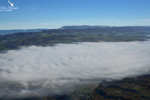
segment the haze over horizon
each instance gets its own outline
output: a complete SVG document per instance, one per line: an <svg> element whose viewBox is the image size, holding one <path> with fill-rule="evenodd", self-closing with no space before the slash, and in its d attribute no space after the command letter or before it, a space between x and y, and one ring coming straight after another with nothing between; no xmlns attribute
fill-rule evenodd
<svg viewBox="0 0 150 100"><path fill-rule="evenodd" d="M9 29L30 29L45 28L52 29L57 28L68 25L95 25L116 26L150 26L150 12L149 14L150 8L150 1L148 0L123 0L125 1L117 0L60 0L43 0L45 1L39 0L11 0L9 1L14 2L14 7L18 7L18 9L13 11L8 12L4 11L0 11L0 30ZM0 3L0 7L4 6L5 7L11 6L10 5L7 0L1 0Z"/></svg>

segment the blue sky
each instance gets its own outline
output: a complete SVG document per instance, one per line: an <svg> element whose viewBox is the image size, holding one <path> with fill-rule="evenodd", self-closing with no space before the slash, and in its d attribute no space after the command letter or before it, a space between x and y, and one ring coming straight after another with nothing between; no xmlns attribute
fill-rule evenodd
<svg viewBox="0 0 150 100"><path fill-rule="evenodd" d="M14 2L14 6L19 8L15 10L8 12L4 11L0 11L0 29L26 29L45 28L58 28L64 25L100 25L121 26L134 26L132 25L141 26L150 26L150 0L11 0L9 1ZM10 6L10 5L7 0L0 0L0 7L3 6L7 7Z"/></svg>

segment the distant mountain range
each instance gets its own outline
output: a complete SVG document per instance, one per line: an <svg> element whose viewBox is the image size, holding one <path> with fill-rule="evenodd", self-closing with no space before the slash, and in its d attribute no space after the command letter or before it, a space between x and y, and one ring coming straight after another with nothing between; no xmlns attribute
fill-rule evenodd
<svg viewBox="0 0 150 100"><path fill-rule="evenodd" d="M18 29L14 30L0 30L0 35L13 34L13 33L24 32L39 32L43 30L47 30L45 29Z"/></svg>
<svg viewBox="0 0 150 100"><path fill-rule="evenodd" d="M125 27L128 28L126 27L133 28L143 28L141 27L146 28L150 28L150 26L108 26L96 25L92 26L88 25L76 25L72 26L63 26L59 29L82 29L95 28L110 28L121 27Z"/></svg>
<svg viewBox="0 0 150 100"><path fill-rule="evenodd" d="M21 46L29 46L33 45L42 46L50 46L54 45L58 43L65 43L84 42L98 42L102 41L113 42L119 42L138 41L144 41L150 39L150 27L140 27L136 26L132 27L131 26L121 27L106 27L102 26L102 28L98 27L94 28L94 27L95 26L87 26L89 27L93 27L93 28L90 28L82 29L83 27L85 28L85 26L78 26L78 28L81 27L80 29L76 29L76 27L73 29L65 29L61 28L57 29L41 30L43 29L35 30L25 30L31 32L27 32L20 30L23 32L12 31L12 33L15 32L14 34L8 34L7 30L7 35L1 35L0 38L0 51L4 50L15 49L16 49ZM71 28L71 27L72 26L68 27ZM35 32L38 31L40 32ZM10 29L9 31L11 31Z"/></svg>
<svg viewBox="0 0 150 100"><path fill-rule="evenodd" d="M94 28L108 28L112 26L105 26L97 25L93 26L87 25L83 25L79 26L64 26L59 29L81 29Z"/></svg>
<svg viewBox="0 0 150 100"><path fill-rule="evenodd" d="M58 31L69 29L80 29L78 30L83 29L95 29L93 30L98 29L102 30L100 31L104 30L107 31L116 29L119 30L117 29L121 30L119 29L123 30L122 29L127 31L129 28L130 32L131 30L134 31L139 31L141 32L146 31L150 31L150 26L108 26L96 25L92 26L88 25L76 25L72 26L62 26L61 28L55 29L22 29L8 30L0 30L0 36L9 34L18 33L33 32L49 31L60 30Z"/></svg>

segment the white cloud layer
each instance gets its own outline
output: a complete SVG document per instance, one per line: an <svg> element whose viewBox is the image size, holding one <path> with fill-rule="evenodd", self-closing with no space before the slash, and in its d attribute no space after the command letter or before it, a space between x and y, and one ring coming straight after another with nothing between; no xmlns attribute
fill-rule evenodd
<svg viewBox="0 0 150 100"><path fill-rule="evenodd" d="M11 50L0 54L0 98L5 98L5 97L9 98L18 97L50 95L55 95L69 92L73 90L76 85L89 83L96 82L100 82L103 80L110 80L121 79L125 77L140 75L148 73L150 68L150 44L149 40L144 42L111 42L89 43L67 44L59 44L53 47L40 47L34 46L28 47L24 47L18 50Z"/></svg>

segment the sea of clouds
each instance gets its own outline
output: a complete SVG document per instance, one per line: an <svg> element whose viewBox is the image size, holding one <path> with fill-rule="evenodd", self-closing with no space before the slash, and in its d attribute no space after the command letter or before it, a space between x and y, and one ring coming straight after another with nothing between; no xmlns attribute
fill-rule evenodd
<svg viewBox="0 0 150 100"><path fill-rule="evenodd" d="M42 47L35 46L25 47L15 50L10 50L4 53L0 53L0 98L16 98L34 96L58 95L63 94L70 92L74 90L76 86L98 82L100 82L104 80L107 81L115 80L134 76L146 74L150 72L150 41L145 41L143 42L96 42L91 43L89 42L84 43L68 44L59 44L55 46L51 47Z"/></svg>

